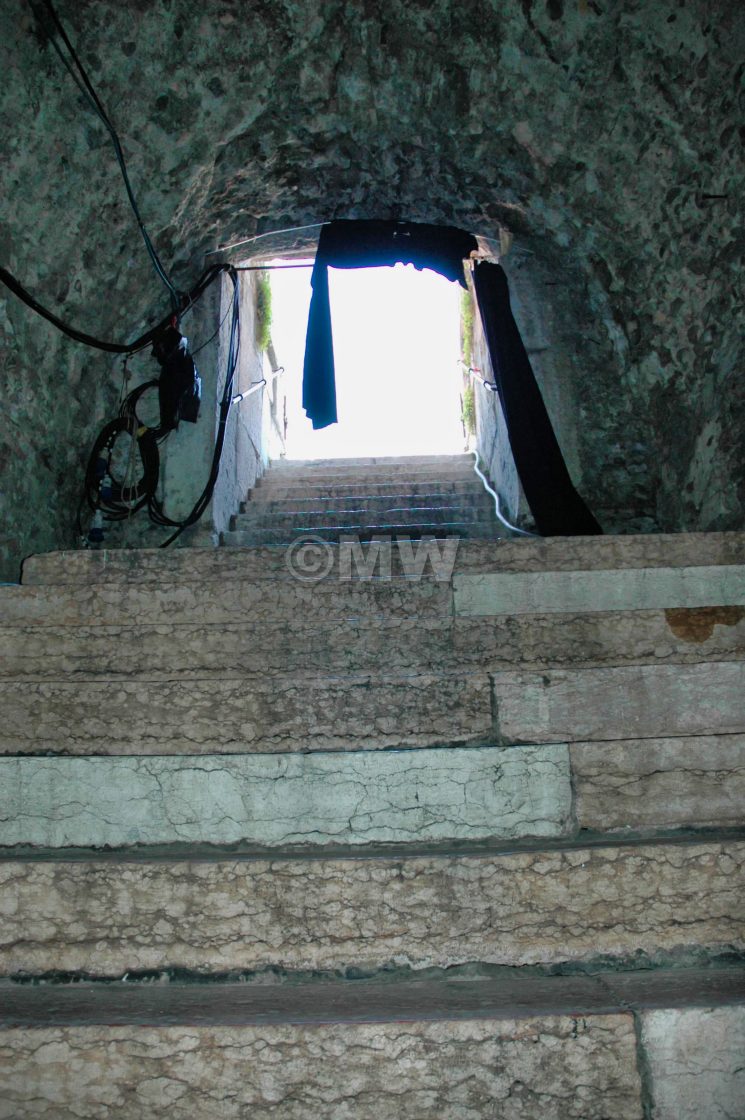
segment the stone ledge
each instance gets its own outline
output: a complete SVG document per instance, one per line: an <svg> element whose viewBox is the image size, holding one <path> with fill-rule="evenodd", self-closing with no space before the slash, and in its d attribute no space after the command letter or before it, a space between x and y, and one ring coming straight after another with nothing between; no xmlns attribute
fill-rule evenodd
<svg viewBox="0 0 745 1120"><path fill-rule="evenodd" d="M727 826L745 823L745 735L710 736L612 741L600 743L572 743L570 749L573 783L576 793L576 813L580 828L594 830Z"/></svg>
<svg viewBox="0 0 745 1120"><path fill-rule="evenodd" d="M549 669L540 673L522 671L495 673L493 682L500 734L508 742L595 741L745 733L745 661L720 661L687 665L651 665L572 669Z"/></svg>
<svg viewBox="0 0 745 1120"><path fill-rule="evenodd" d="M505 748L495 747L280 755L118 758L0 758L0 845L117 847L128 844L166 844L177 841L223 844L254 843L265 846L342 844L361 845L378 842L562 836L570 831L572 800L567 746L559 745Z"/></svg>
<svg viewBox="0 0 745 1120"><path fill-rule="evenodd" d="M3 1120L54 1116L54 1120L140 1120L144 1117L166 1116L173 1120L306 1120L310 1117L363 1120L416 1118L420 1120L471 1120L493 1114L528 1120L642 1120L641 1086L636 1066L636 1042L631 1014L579 1017L567 1015L492 1021L235 1027L106 1027L3 1031L0 1040Z"/></svg>
<svg viewBox="0 0 745 1120"><path fill-rule="evenodd" d="M94 583L89 587L60 585L0 588L0 614L4 626L39 627L125 626L140 622L149 625L246 625L252 628L301 616L308 620L338 619L371 616L420 616L449 617L452 613L452 592L447 582L394 580L368 581L323 580L306 582L292 578L288 571L286 580L244 580L227 583L212 581L163 584Z"/></svg>
<svg viewBox="0 0 745 1120"><path fill-rule="evenodd" d="M627 568L562 572L500 573L476 574L457 573L453 576L455 613L458 617L557 613L574 614L585 612L711 607L715 605L745 607L745 565L710 565L673 568ZM745 617L745 608L740 616Z"/></svg>
<svg viewBox="0 0 745 1120"><path fill-rule="evenodd" d="M492 964L547 964L706 948L708 952L745 950L745 842L629 845L472 856L391 856L374 860L265 858L244 862L229 857L213 862L52 861L0 863L3 923L0 927L0 972L8 975L58 970L116 977L133 970L179 967L205 972L275 968L299 969L382 968L391 962L416 968L447 967L474 960Z"/></svg>
<svg viewBox="0 0 745 1120"><path fill-rule="evenodd" d="M745 1007L713 1007L700 1010L662 1010L647 1012L641 1018L640 1040L647 1058L651 1078L655 1120L732 1120L745 1114Z"/></svg>
<svg viewBox="0 0 745 1120"><path fill-rule="evenodd" d="M589 569L690 566L745 563L745 533L739 532L694 533L555 538L533 540L461 541L454 571L565 571ZM134 581L159 581L170 578L206 580L273 578L286 572L283 548L259 548L202 550L180 549L171 550L147 549L54 552L27 557L23 566L23 585Z"/></svg>
<svg viewBox="0 0 745 1120"><path fill-rule="evenodd" d="M593 1015L657 1009L692 1009L745 1004L745 968L685 968L553 976L526 975L518 968L496 978L448 979L447 974L428 980L326 980L264 984L211 980L207 982L137 982L14 983L0 980L0 1029L135 1024L139 1026L193 1025L312 1024L521 1018L550 1014Z"/></svg>
<svg viewBox="0 0 745 1120"><path fill-rule="evenodd" d="M429 747L493 743L490 681L486 674L395 675L390 673L304 679L286 675L211 680L151 681L147 680L0 682L0 705L4 714L0 729L0 753L122 754L139 755L288 752Z"/></svg>
<svg viewBox="0 0 745 1120"><path fill-rule="evenodd" d="M6 679L78 677L115 680L130 677L160 681L178 674L180 680L295 673L315 675L384 672L463 672L472 666L482 672L521 669L589 668L622 664L677 664L745 660L745 619L731 624L711 619L707 630L686 631L664 611L631 611L588 614L461 619L427 617L355 619L308 623L301 616L253 627L244 624L202 625L57 626L0 627L0 677Z"/></svg>

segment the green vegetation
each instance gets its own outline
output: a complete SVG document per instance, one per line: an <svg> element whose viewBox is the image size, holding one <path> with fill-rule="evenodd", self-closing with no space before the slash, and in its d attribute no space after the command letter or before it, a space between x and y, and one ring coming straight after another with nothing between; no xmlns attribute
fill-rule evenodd
<svg viewBox="0 0 745 1120"><path fill-rule="evenodd" d="M257 345L261 351L266 351L271 341L272 309L272 298L270 276L265 272L259 272L257 276L256 283L255 312L256 316L255 323L255 334Z"/></svg>
<svg viewBox="0 0 745 1120"><path fill-rule="evenodd" d="M472 382L464 387L462 398L462 422L467 435L473 437L476 433L475 403L474 388Z"/></svg>
<svg viewBox="0 0 745 1120"><path fill-rule="evenodd" d="M462 357L467 366L471 365L472 357L474 322L474 304L471 289L462 291L461 296L460 323Z"/></svg>

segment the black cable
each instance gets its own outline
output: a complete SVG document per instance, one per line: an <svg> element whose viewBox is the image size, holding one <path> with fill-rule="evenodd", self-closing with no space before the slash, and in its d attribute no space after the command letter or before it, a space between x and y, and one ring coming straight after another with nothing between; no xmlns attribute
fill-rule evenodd
<svg viewBox="0 0 745 1120"><path fill-rule="evenodd" d="M205 511L212 497L217 480L226 431L226 426L232 403L234 378L237 367L240 347L240 291L236 270L231 268L230 275L233 284L232 317L225 381L220 404L217 434L210 473L206 486L190 513L179 525L177 529L160 547L168 547L187 528L198 521Z"/></svg>
<svg viewBox="0 0 745 1120"><path fill-rule="evenodd" d="M100 510L107 521L120 521L130 516L147 504L158 483L160 469L159 456L155 431L142 423L137 414L137 403L145 391L158 385L158 380L151 380L138 386L125 397L121 404L118 417L106 424L97 437L90 454L85 473L83 494L78 511L77 524L81 533L80 512L84 500L92 511ZM141 472L136 482L126 478L118 479L113 462L114 450L117 440L125 434L136 444L130 451L130 460L136 449L141 463Z"/></svg>
<svg viewBox="0 0 745 1120"><path fill-rule="evenodd" d="M80 511L85 501L92 511L100 510L105 521L121 521L146 506L152 523L177 530L160 546L167 547L188 527L196 523L204 513L211 499L217 480L230 409L233 402L233 388L240 347L240 289L235 269L227 268L234 288L229 312L232 316L225 380L220 401L217 434L209 476L206 485L189 514L183 520L174 520L167 515L156 493L160 475L160 462L158 444L169 433L143 424L137 414L137 403L145 391L158 386L158 380L148 381L136 387L122 401L118 417L107 424L96 439L87 464L83 494L78 512L78 526L82 534ZM116 440L125 435L134 443L130 450L130 464L135 453L139 459L138 477L135 481L117 477L113 461Z"/></svg>
<svg viewBox="0 0 745 1120"><path fill-rule="evenodd" d="M52 32L49 37L53 47L78 87L110 135L132 210L148 253L157 274L169 290L174 310L178 310L180 295L167 273L150 238L141 216L130 181L119 137L94 88L79 58L51 1L43 0L44 5L52 21L68 52L75 70L70 66Z"/></svg>
<svg viewBox="0 0 745 1120"><path fill-rule="evenodd" d="M210 337L199 345L196 349L191 352L193 357L199 353L217 337L221 331L224 324L231 312L232 308L232 304L230 305L225 313L217 328Z"/></svg>
<svg viewBox="0 0 745 1120"><path fill-rule="evenodd" d="M131 343L115 343L102 340L68 325L37 301L10 272L0 266L0 279L19 299L63 333L74 340L90 347L112 353L123 354L131 354L148 346L159 333L171 322L173 316L171 312L157 324ZM230 265L220 264L212 266L205 271L194 286L181 300L179 315L183 315L199 299L206 289L221 273L230 269Z"/></svg>

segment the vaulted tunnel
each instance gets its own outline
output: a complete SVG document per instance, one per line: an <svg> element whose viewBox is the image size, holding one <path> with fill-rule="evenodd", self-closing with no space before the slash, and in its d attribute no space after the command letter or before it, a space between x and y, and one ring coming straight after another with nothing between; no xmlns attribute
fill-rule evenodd
<svg viewBox="0 0 745 1120"><path fill-rule="evenodd" d="M215 248L260 231L343 217L399 218L456 225L488 235L512 234L513 249L504 262L524 317L542 323L536 371L576 482L608 532L739 528L745 492L742 388L734 383L743 335L737 283L742 246L737 211L743 191L741 151L743 26L738 4L681 3L671 0L634 9L595 2L419 5L390 2L315 5L141 0L127 5L87 1L58 9L120 133L145 222L179 286L188 287ZM105 131L64 72L31 5L12 0L0 12L4 73L1 125L5 139L0 250L4 265L59 316L102 337L129 339L167 312L167 299L142 248ZM95 432L116 404L122 364L65 340L3 290L0 306L0 342L6 387L2 443L5 578L15 579L22 555L75 543L73 525L86 453Z"/></svg>

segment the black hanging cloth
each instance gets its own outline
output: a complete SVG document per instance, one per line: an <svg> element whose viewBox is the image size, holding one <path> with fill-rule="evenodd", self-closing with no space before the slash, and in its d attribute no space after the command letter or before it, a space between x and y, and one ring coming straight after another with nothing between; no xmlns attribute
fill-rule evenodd
<svg viewBox="0 0 745 1120"><path fill-rule="evenodd" d="M602 529L574 487L565 464L527 354L511 311L507 278L501 265L478 261L474 268L474 285L495 379L517 472L539 533L544 536L565 535L593 535L602 533Z"/></svg>
<svg viewBox="0 0 745 1120"><path fill-rule="evenodd" d="M463 261L479 246L474 236L454 227L402 222L365 220L339 220L322 226L311 280L312 290L305 350L303 386L303 406L315 430L337 422L334 360L327 267L350 268L389 266L399 263L410 263L419 269L428 268L465 287Z"/></svg>

